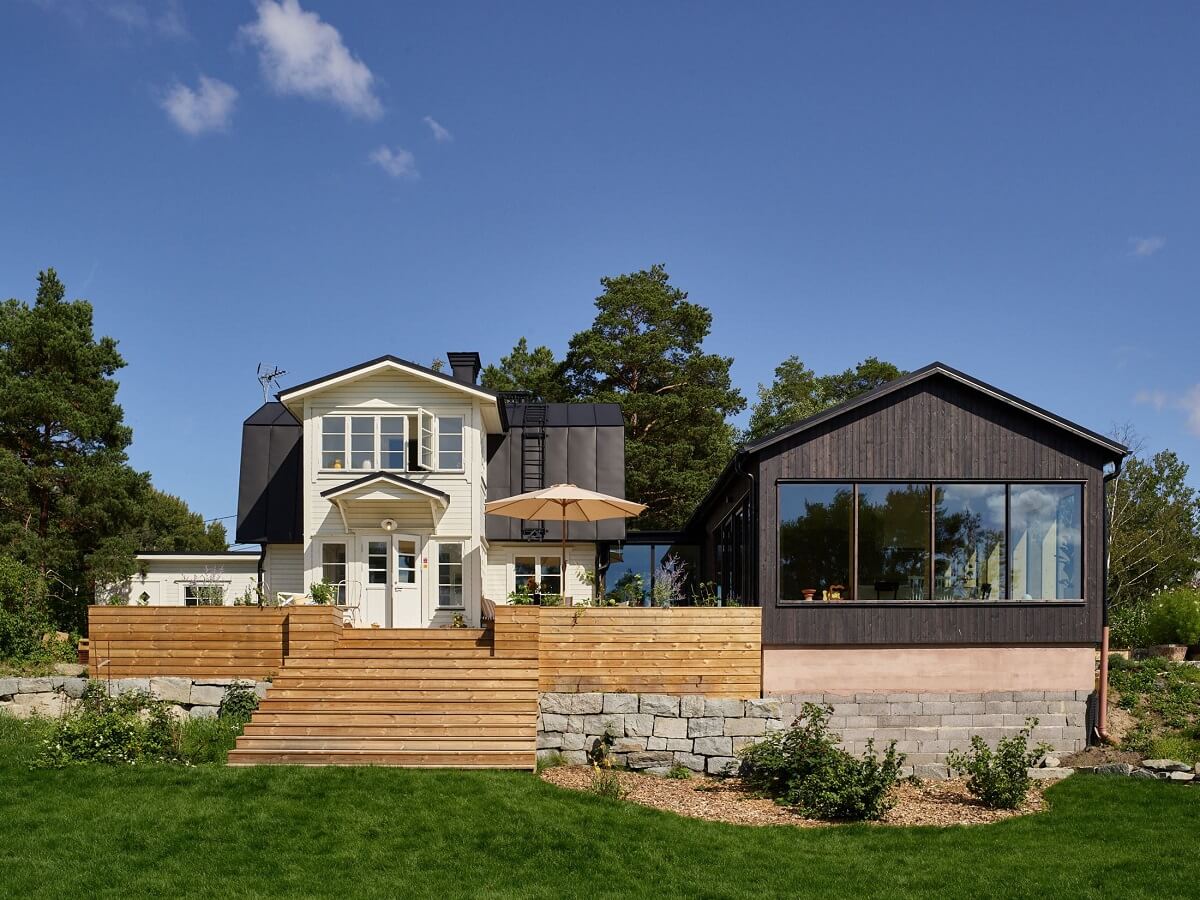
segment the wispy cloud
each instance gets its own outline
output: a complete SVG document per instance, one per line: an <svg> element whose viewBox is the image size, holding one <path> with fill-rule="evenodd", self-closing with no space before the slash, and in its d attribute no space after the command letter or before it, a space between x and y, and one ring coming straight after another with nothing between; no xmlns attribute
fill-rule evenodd
<svg viewBox="0 0 1200 900"><path fill-rule="evenodd" d="M390 148L386 146L381 146L369 153L369 160L380 168L391 177L403 179L415 179L419 177L419 173L416 167L415 158L412 153L400 147Z"/></svg>
<svg viewBox="0 0 1200 900"><path fill-rule="evenodd" d="M163 97L162 106L174 124L184 132L194 136L208 132L228 130L238 94L233 86L219 80L200 75L196 90L177 82Z"/></svg>
<svg viewBox="0 0 1200 900"><path fill-rule="evenodd" d="M452 133L446 128L431 116L427 115L423 117L423 121L430 129L435 140L440 143L451 142L454 140Z"/></svg>
<svg viewBox="0 0 1200 900"><path fill-rule="evenodd" d="M350 52L337 29L324 21L315 13L303 10L297 0L261 0L257 4L258 19L240 28L240 34L258 48L260 67L267 81L276 92L335 103L352 115L368 119L380 118L384 109L374 91L375 77L368 66Z"/></svg>
<svg viewBox="0 0 1200 900"><path fill-rule="evenodd" d="M1154 255L1164 248L1166 244L1166 239L1161 236L1149 236L1147 237L1136 237L1130 238L1131 254L1137 257L1146 258Z"/></svg>
<svg viewBox="0 0 1200 900"><path fill-rule="evenodd" d="M61 14L78 27L86 27L93 18L93 13L119 25L128 32L168 38L182 38L189 35L182 0L34 0L38 5L47 10Z"/></svg>
<svg viewBox="0 0 1200 900"><path fill-rule="evenodd" d="M1135 403L1153 408L1157 413L1168 409L1182 410L1186 418L1189 431L1200 437L1200 384L1196 384L1180 393L1175 393L1159 389L1145 389L1138 391L1134 398Z"/></svg>

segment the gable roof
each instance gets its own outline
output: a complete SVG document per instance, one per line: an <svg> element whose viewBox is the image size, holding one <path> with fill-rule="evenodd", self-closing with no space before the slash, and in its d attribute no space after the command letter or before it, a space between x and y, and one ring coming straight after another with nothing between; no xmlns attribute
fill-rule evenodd
<svg viewBox="0 0 1200 900"><path fill-rule="evenodd" d="M475 384L468 384L443 373L393 355L388 354L279 391L276 396L279 401L286 404L293 402L307 395L339 383L351 381L388 369L404 372L438 384L443 387L459 390L474 397L495 403L501 430L506 430L507 426L505 405L500 399L498 393Z"/></svg>
<svg viewBox="0 0 1200 900"><path fill-rule="evenodd" d="M1088 429L940 362L935 361L908 374L844 402L746 444L743 450L748 453L753 453L821 424L837 418L865 405L917 383L936 376L946 377L1055 426L1083 440L1099 446L1114 457L1121 458L1129 454L1129 449L1118 442Z"/></svg>
<svg viewBox="0 0 1200 900"><path fill-rule="evenodd" d="M425 485L419 482L384 471L377 471L321 492L321 496L328 499L333 499L347 493L375 482L380 481L399 487L438 501L445 505L450 501L450 496L442 491Z"/></svg>

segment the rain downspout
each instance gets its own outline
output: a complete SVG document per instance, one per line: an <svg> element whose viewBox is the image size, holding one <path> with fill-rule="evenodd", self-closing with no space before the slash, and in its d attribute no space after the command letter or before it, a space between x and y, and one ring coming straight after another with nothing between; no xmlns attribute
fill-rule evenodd
<svg viewBox="0 0 1200 900"><path fill-rule="evenodd" d="M1110 631L1108 621L1108 580L1110 560L1109 543L1110 536L1108 484L1120 475L1124 457L1120 457L1115 464L1113 471L1104 475L1103 482L1104 499L1103 514L1104 566L1102 584L1102 634L1098 680L1098 701L1096 735L1102 743L1108 743L1107 720Z"/></svg>

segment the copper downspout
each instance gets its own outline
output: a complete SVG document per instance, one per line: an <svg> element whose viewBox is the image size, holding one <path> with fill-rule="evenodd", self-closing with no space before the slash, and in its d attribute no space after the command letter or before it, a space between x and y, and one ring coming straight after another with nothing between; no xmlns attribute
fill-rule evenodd
<svg viewBox="0 0 1200 900"><path fill-rule="evenodd" d="M1102 634L1098 680L1098 702L1096 734L1101 743L1108 743L1107 722L1108 681L1109 669L1109 647L1110 629L1108 623L1108 595L1107 591L1109 568L1109 525L1107 484L1121 473L1124 459L1123 455L1115 464L1113 471L1104 475L1103 482L1104 499L1103 510L1104 567L1102 586Z"/></svg>

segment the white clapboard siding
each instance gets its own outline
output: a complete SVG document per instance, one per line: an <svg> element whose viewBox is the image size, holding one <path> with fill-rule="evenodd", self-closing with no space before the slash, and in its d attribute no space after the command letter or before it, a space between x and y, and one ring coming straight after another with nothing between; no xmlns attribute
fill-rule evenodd
<svg viewBox="0 0 1200 900"><path fill-rule="evenodd" d="M304 549L302 544L275 544L267 546L264 561L264 578L267 586L271 591L300 592L304 590Z"/></svg>
<svg viewBox="0 0 1200 900"><path fill-rule="evenodd" d="M561 545L551 542L532 543L520 545L492 542L488 548L484 595L495 602L503 603L514 588L515 580L515 558L519 556L560 556ZM575 599L583 599L592 597L592 587L584 581L586 573L595 572L595 547L591 544L567 544L567 565L566 594Z"/></svg>

